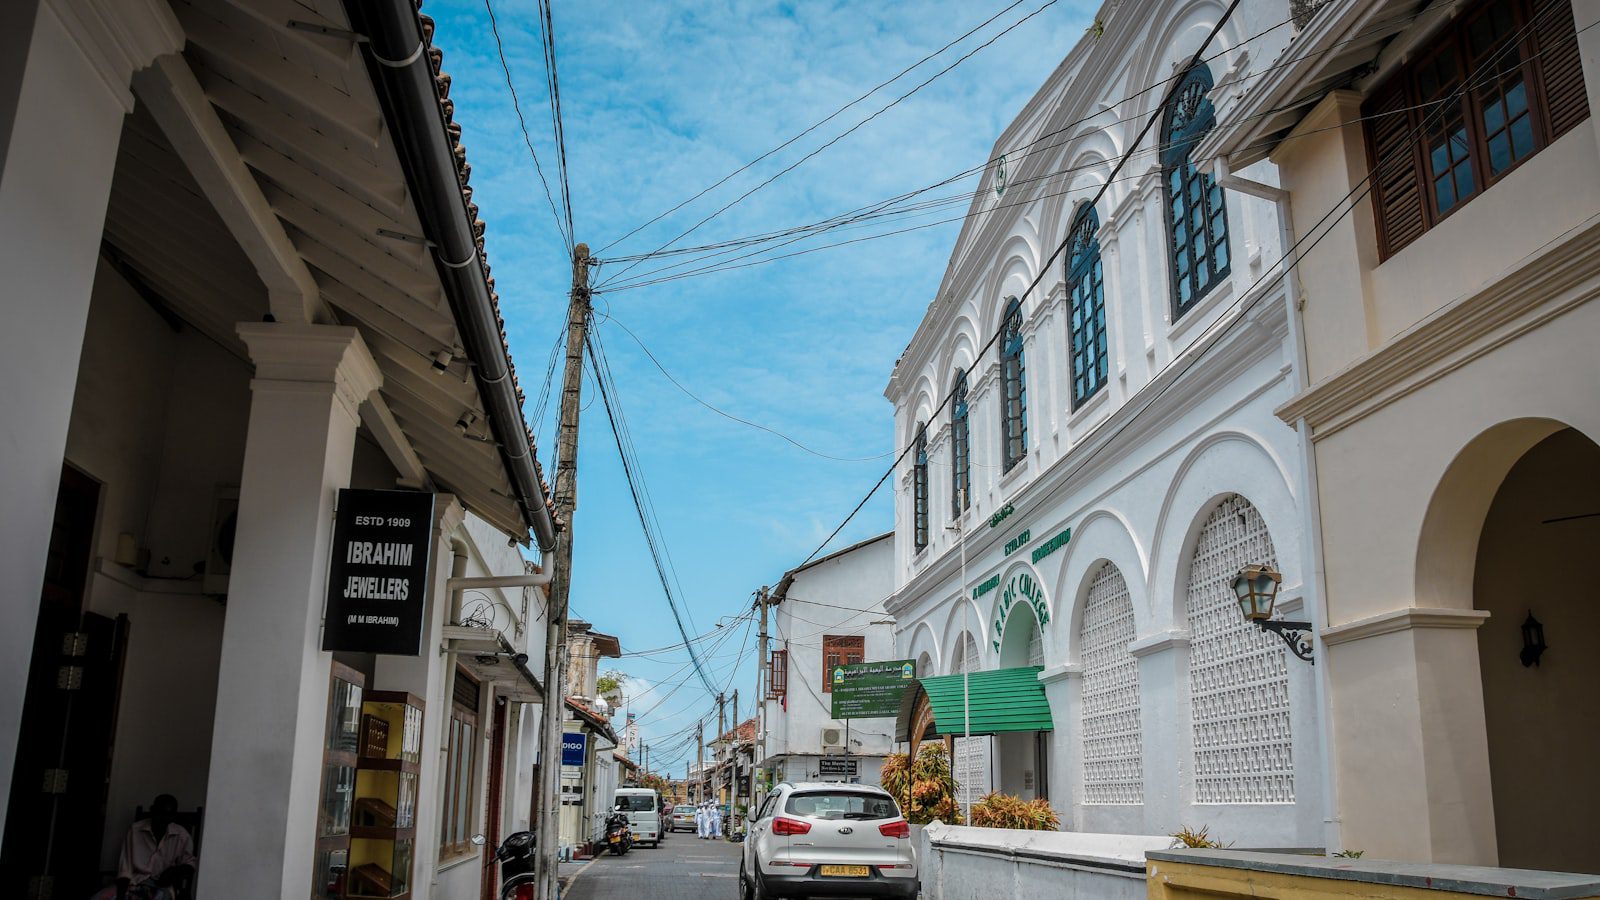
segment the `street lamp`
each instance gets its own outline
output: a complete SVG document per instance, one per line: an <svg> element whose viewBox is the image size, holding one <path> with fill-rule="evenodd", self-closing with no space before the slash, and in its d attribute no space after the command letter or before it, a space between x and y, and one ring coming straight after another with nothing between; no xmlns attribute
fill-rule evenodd
<svg viewBox="0 0 1600 900"><path fill-rule="evenodd" d="M1276 597L1282 581L1281 574L1266 564L1251 564L1241 569L1232 581L1232 586L1244 618L1265 632L1273 632L1283 639L1295 656L1315 665L1310 634L1312 627L1310 622L1277 620L1271 618Z"/></svg>

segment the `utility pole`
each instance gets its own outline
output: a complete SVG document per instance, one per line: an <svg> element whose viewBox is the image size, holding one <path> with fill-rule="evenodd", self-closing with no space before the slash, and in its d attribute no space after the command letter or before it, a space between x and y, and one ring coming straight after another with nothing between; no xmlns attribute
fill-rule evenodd
<svg viewBox="0 0 1600 900"><path fill-rule="evenodd" d="M726 699L724 695L719 693L717 698L718 708L718 728L713 741L719 745L714 755L714 759L717 766L717 775L713 782L714 802L721 803L720 790L720 765L722 757L722 748L721 739L726 732L725 715L725 708Z"/></svg>
<svg viewBox="0 0 1600 900"><path fill-rule="evenodd" d="M697 736L696 743L696 758L695 779L690 783L696 785L703 784L705 775L704 770L704 742L703 738L704 720L697 722L696 729ZM696 790L697 802L705 799L703 788Z"/></svg>
<svg viewBox="0 0 1600 900"><path fill-rule="evenodd" d="M756 702L757 706L755 744L752 751L753 765L749 795L749 808L753 810L757 805L755 772L760 771L766 759L766 714L767 698L770 693L769 675L770 657L768 646L768 587L763 585L757 593L756 601L759 619Z"/></svg>
<svg viewBox="0 0 1600 900"><path fill-rule="evenodd" d="M565 705L564 692L567 660L566 635L573 549L573 515L576 505L576 478L583 356L590 313L589 268L590 261L588 244L578 244L575 249L567 322L567 346L561 398L554 494L555 516L565 526L557 533L552 563L554 567L546 619L545 704L541 722L541 800L537 814L539 897L558 898L559 815L561 802L561 736Z"/></svg>

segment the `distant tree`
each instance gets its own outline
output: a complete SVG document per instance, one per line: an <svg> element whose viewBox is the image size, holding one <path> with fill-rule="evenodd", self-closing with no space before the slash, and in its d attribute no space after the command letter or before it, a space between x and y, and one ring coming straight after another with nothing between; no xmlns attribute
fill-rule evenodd
<svg viewBox="0 0 1600 900"><path fill-rule="evenodd" d="M597 695L610 701L619 706L622 698L622 687L627 676L623 672L616 670L609 670L600 675L596 682Z"/></svg>

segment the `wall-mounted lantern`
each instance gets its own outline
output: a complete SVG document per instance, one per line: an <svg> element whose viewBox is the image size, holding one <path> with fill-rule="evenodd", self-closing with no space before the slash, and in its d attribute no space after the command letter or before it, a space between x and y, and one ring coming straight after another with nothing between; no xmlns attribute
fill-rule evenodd
<svg viewBox="0 0 1600 900"><path fill-rule="evenodd" d="M1525 667L1535 666L1539 665L1540 658L1548 647L1544 638L1543 624L1535 618L1530 610L1529 614L1521 626L1523 645L1520 655L1520 660Z"/></svg>
<svg viewBox="0 0 1600 900"><path fill-rule="evenodd" d="M1244 617L1265 632L1273 632L1283 639L1295 656L1314 665L1313 649L1310 635L1312 626L1310 622L1277 620L1271 618L1275 601L1282 579L1281 574L1267 565L1253 564L1244 567L1233 579L1232 586Z"/></svg>

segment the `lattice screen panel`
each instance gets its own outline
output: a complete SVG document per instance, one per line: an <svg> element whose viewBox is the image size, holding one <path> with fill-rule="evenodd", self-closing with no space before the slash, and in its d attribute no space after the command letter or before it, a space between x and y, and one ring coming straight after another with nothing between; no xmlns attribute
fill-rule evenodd
<svg viewBox="0 0 1600 900"><path fill-rule="evenodd" d="M1250 563L1278 564L1264 520L1248 501L1235 494L1222 503L1204 524L1191 561L1186 603L1191 638L1189 671L1195 760L1195 803L1293 803L1295 798L1286 654L1280 639L1249 624L1242 616L1230 583L1240 568Z"/></svg>
<svg viewBox="0 0 1600 900"><path fill-rule="evenodd" d="M957 800L961 803L976 803L991 791L991 738L983 736L968 738L957 737L954 742L955 756L952 769L958 785ZM979 671L981 667L978 646L975 639L968 633L957 652L953 674Z"/></svg>
<svg viewBox="0 0 1600 900"><path fill-rule="evenodd" d="M1080 631L1082 650L1082 720L1085 802L1089 804L1116 805L1142 805L1142 747L1137 661L1127 650L1136 633L1129 589L1119 568L1107 562L1090 584Z"/></svg>

